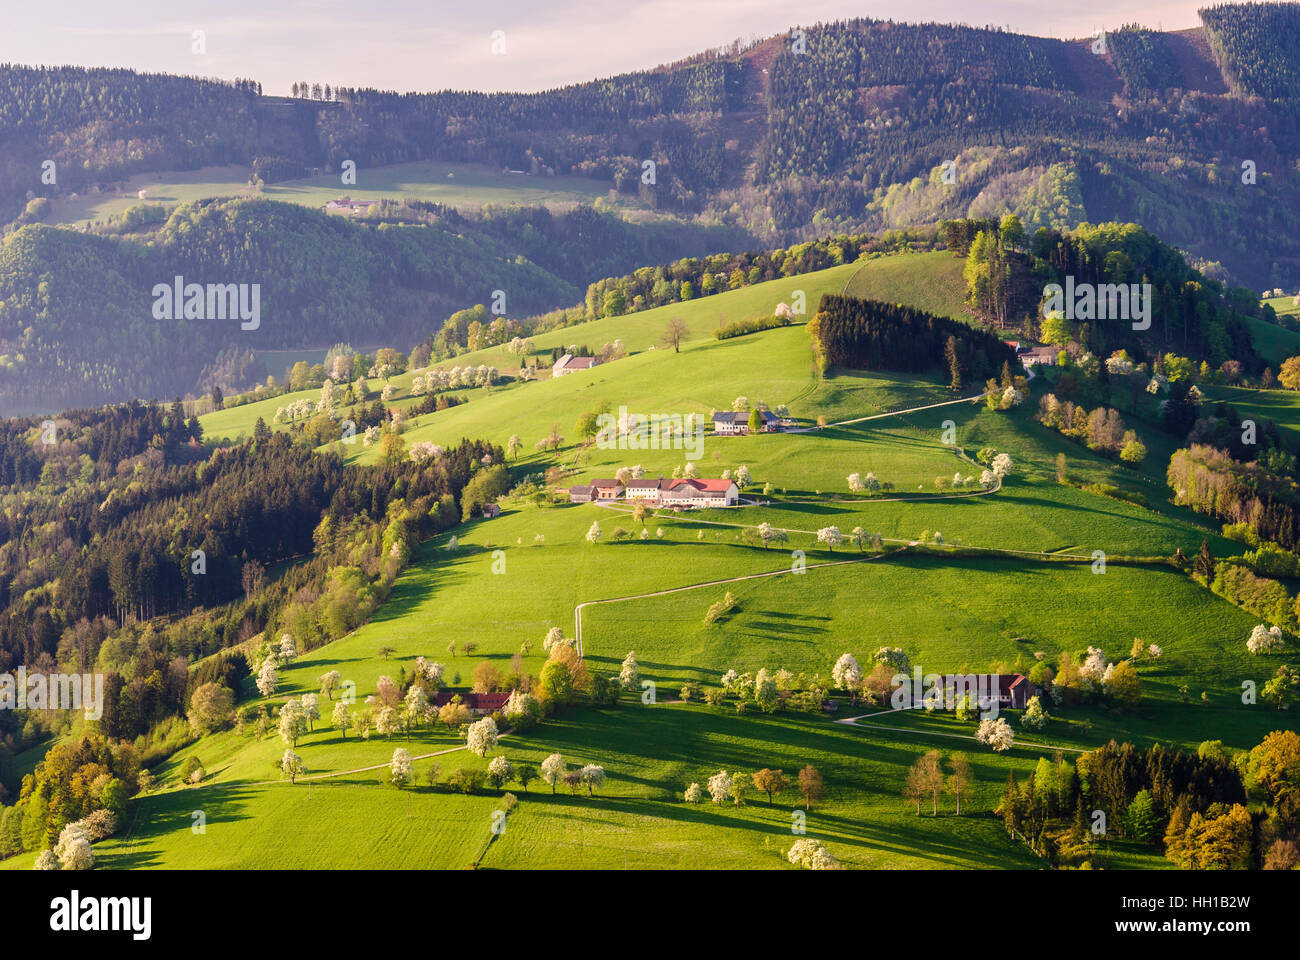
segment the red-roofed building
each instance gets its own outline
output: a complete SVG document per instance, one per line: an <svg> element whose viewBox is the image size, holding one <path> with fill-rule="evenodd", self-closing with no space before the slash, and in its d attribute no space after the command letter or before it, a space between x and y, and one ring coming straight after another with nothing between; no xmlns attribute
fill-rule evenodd
<svg viewBox="0 0 1300 960"><path fill-rule="evenodd" d="M739 491L734 481L725 479L707 479L692 478L671 480L667 489L660 492L660 502L663 506L680 509L735 506L738 502Z"/></svg>
<svg viewBox="0 0 1300 960"><path fill-rule="evenodd" d="M1040 693L1040 689L1022 674L970 675L943 675L942 686L945 701L956 703L969 691L972 701L981 709L988 709L991 705L988 701L995 696L999 706L1020 709L1024 709L1030 699Z"/></svg>
<svg viewBox="0 0 1300 960"><path fill-rule="evenodd" d="M437 692L432 698L431 703L433 707L440 708L452 700L454 696L459 696L462 702L472 714L481 715L495 712L504 708L510 697L508 692L477 693L442 690Z"/></svg>

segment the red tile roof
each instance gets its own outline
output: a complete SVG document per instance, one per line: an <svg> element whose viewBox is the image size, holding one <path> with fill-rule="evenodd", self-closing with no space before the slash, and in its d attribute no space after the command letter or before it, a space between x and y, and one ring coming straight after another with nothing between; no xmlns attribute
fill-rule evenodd
<svg viewBox="0 0 1300 960"><path fill-rule="evenodd" d="M734 481L723 479L693 479L680 479L672 482L670 489L677 490L684 485L689 485L702 492L723 493L727 492Z"/></svg>

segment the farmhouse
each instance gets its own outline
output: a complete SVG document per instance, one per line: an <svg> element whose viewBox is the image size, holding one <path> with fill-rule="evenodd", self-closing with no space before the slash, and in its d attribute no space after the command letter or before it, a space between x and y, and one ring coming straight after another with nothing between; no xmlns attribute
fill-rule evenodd
<svg viewBox="0 0 1300 960"><path fill-rule="evenodd" d="M375 201L367 200L354 200L347 198L337 198L326 203L325 207L327 211L344 213L350 215L364 214Z"/></svg>
<svg viewBox="0 0 1300 960"><path fill-rule="evenodd" d="M557 360L552 368L552 377L560 377L578 371L588 370L596 365L596 359L592 357L577 357L566 353Z"/></svg>
<svg viewBox="0 0 1300 960"><path fill-rule="evenodd" d="M482 516L485 518L494 518L499 516L501 512L501 509L499 505L494 503L483 504L482 511Z"/></svg>
<svg viewBox="0 0 1300 960"><path fill-rule="evenodd" d="M1020 351L1020 359L1023 366L1027 368L1039 364L1049 366L1056 366L1058 351L1052 346L1039 346Z"/></svg>
<svg viewBox="0 0 1300 960"><path fill-rule="evenodd" d="M469 710L472 714L481 715L498 711L504 708L510 697L509 692L476 693L470 692L458 693L454 691L443 690L434 694L431 700L431 705L436 708L443 706L452 700L454 696L459 696L461 701Z"/></svg>
<svg viewBox="0 0 1300 960"><path fill-rule="evenodd" d="M968 690L974 702L982 709L988 709L992 704L995 699L999 707L1023 709L1032 697L1039 695L1040 689L1022 674L950 674L942 676L940 684L946 703L957 703Z"/></svg>
<svg viewBox="0 0 1300 960"><path fill-rule="evenodd" d="M748 412L720 411L714 413L712 418L715 435L746 435L749 430L748 422L750 417ZM761 432L774 432L780 430L780 419L770 411L764 410L758 412L762 423Z"/></svg>
<svg viewBox="0 0 1300 960"><path fill-rule="evenodd" d="M660 501L661 505L676 509L687 509L707 507L722 507L733 506L738 503L738 488L734 481L722 479L682 479L672 481L669 488L661 492Z"/></svg>
<svg viewBox="0 0 1300 960"><path fill-rule="evenodd" d="M669 482L662 479L639 478L629 480L626 486L626 497L628 501L639 500L650 502L658 502L662 491L667 489Z"/></svg>
<svg viewBox="0 0 1300 960"><path fill-rule="evenodd" d="M621 497L625 491L622 483L616 479L599 479L592 482L593 498L598 501L614 501Z"/></svg>
<svg viewBox="0 0 1300 960"><path fill-rule="evenodd" d="M609 502L625 495L628 502L640 502L652 507L683 509L736 506L739 501L739 489L734 481L725 479L655 479L641 478L628 481L626 487L617 480L594 480L590 486L576 486L569 489L570 501L576 503L596 501Z"/></svg>

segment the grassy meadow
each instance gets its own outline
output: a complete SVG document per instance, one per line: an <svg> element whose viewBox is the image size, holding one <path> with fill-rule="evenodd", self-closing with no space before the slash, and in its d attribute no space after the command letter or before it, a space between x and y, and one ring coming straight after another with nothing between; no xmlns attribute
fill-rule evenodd
<svg viewBox="0 0 1300 960"><path fill-rule="evenodd" d="M74 225L106 220L141 202L139 191L146 191L145 202L172 205L216 197L253 196L321 208L327 201L345 196L355 200L412 199L436 202L466 210L476 210L487 204L545 205L563 207L611 196L611 184L589 178L570 176L546 177L506 173L485 165L434 161L421 161L358 169L356 185L342 185L338 173L266 184L259 193L248 185L249 167L242 165L207 167L194 170L135 174L120 189L54 200L49 223ZM630 208L639 207L635 198L620 194L615 199L618 204Z"/></svg>
<svg viewBox="0 0 1300 960"><path fill-rule="evenodd" d="M1010 769L1023 779L1044 751L1021 747L999 756L957 740L941 740L925 734L848 725L805 715L766 716L698 706L662 703L568 712L519 740L504 739L500 750L514 763L537 764L551 752L561 752L571 768L588 762L604 765L608 780L593 798L533 782L528 792L511 785L520 802L497 836L492 830L497 791L474 797L435 791L423 784L400 791L368 772L297 785L216 780L207 786L167 790L141 799L130 831L95 847L101 868L327 868L456 869L476 864L485 869L553 868L566 869L792 869L783 857L792 842L798 794L793 788L769 801L751 791L744 805L683 802L682 790L722 769L747 776L761 767L781 768L791 778L805 763L817 766L826 783L826 799L807 814L806 829L850 869L1038 868L1040 862L1026 848L1008 841L999 821L990 815ZM920 815L901 799L902 778L911 763L928 749L959 750L969 755L975 778L957 817L951 798L943 797L938 816ZM463 751L415 763L417 778L435 761L443 770L486 762ZM1163 860L1136 850L1129 865L1160 867ZM3 863L7 869L30 868L30 853ZM205 815L204 833L193 831L195 810Z"/></svg>
<svg viewBox="0 0 1300 960"><path fill-rule="evenodd" d="M1193 554L1204 539L1218 557L1239 550L1201 518L1168 504L1164 470L1175 444L1138 415L1132 417L1151 453L1136 469L1101 457L1033 421L1038 396L1051 385L1036 379L1031 400L1006 413L966 401L909 413L890 413L954 398L937 378L837 371L818 377L802 323L720 342L710 335L720 321L763 316L802 288L812 311L820 295L850 286L891 300L906 292L900 258L883 258L537 336L535 351L623 338L632 355L582 374L464 391L468 404L409 420L405 442L524 438L515 478L563 465L574 482L638 463L653 477L695 460L703 477L746 464L757 485L773 484L771 504L647 518L643 531L625 508L504 502L501 517L472 521L425 543L369 623L283 667L274 701L317 691L321 674L336 669L360 701L376 691L379 676L408 677L419 655L445 664L444 683L463 691L480 662L536 675L546 660L541 641L553 626L574 637L580 604L582 649L590 670L611 675L630 650L658 691L655 704L627 696L618 708L574 708L525 733L502 738L498 751L517 764L560 752L571 765L601 763L609 779L594 797L533 783L498 835L491 830L500 792L465 797L426 785L426 771L487 766L441 725L364 741L331 729L329 712L295 745L313 779L290 785L279 774L280 738L230 730L204 736L157 769L164 788L133 803L128 829L95 847L99 866L110 868L785 868L797 795L790 789L771 805L751 793L746 805L683 802L682 790L716 772L818 766L829 790L806 827L848 868L1039 868L1042 861L1008 838L992 812L1009 770L1027 776L1041 755L1092 748L1112 738L1189 747L1209 738L1247 749L1280 724L1270 707L1241 704L1242 681L1262 683L1287 657L1247 655L1245 638L1258 621L1162 562L1126 563L1123 558ZM844 701L833 715L741 713L677 700L688 680L716 687L725 670L781 669L824 677L845 650L865 660L881 645L900 646L924 672L1027 669L1036 657L1098 646L1117 661L1138 637L1163 647L1163 657L1139 663L1144 702L1132 710L1068 707L1042 733L1027 735L1005 755L968 740L975 724L911 711L853 720L868 709ZM591 450L577 457L575 421L603 404L647 415L708 413L741 395L789 408L806 425L823 416L831 426L796 433L705 439L703 450ZM907 768L927 749L968 753L977 777L959 818L947 797L938 816L919 816L900 797ZM983 446L1009 453L1015 466L999 490L955 496L935 483L980 471L968 458ZM206 415L206 435L235 438L294 398L293 394ZM818 546L814 531L833 523L844 533L859 525L887 539L880 556ZM382 781L395 747L416 755L417 785L402 791ZM790 532L788 542L770 549L747 545L741 530L765 520ZM896 488L871 500L848 493L846 476L870 471ZM1118 845L1111 866L1154 869L1169 865L1152 851ZM658 343L666 321L678 315L692 331L678 354ZM517 367L519 360L496 348L447 362ZM1080 489L1101 481L1147 498L1148 508ZM209 775L199 787L180 786L178 773L189 756L199 757ZM739 604L715 624L704 624L705 610L729 590ZM986 553L917 546L924 530ZM961 262L928 253L912 260L939 276ZM533 449L554 425L568 440L557 454ZM1090 558L1098 549L1110 558L1103 574L1060 555ZM410 373L394 378L398 406L409 405ZM924 295L957 310L950 290L940 282ZM341 451L363 464L379 454L359 444ZM1057 455L1065 454L1069 485L1056 481ZM807 568L794 573L792 550L804 551ZM205 832L192 831L195 810L206 817ZM836 426L840 421L886 413L881 419ZM593 545L585 537L594 522L603 534ZM0 867L31 867L29 854Z"/></svg>

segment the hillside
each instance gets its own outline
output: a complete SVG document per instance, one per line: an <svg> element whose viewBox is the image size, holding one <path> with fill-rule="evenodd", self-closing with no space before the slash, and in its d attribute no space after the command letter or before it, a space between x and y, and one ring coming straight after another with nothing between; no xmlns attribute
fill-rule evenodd
<svg viewBox="0 0 1300 960"><path fill-rule="evenodd" d="M494 291L503 291L510 314L521 317L580 300L590 272L622 273L640 264L737 244L736 231L684 224L634 225L586 206L554 215L545 209L507 210L471 222L434 204L412 209L413 221L360 223L293 204L251 197L179 205L152 233L121 238L28 224L0 243L0 410L52 412L66 406L141 398L166 398L196 391L221 352L329 346L343 340L409 345L437 329L446 315L471 302L493 302ZM172 287L177 277L203 286L195 303L186 286L183 305L167 302L160 314L157 286ZM211 305L213 283L239 288L241 316L219 296ZM266 377L246 372L234 379L240 387ZM256 288L258 316L251 315Z"/></svg>
<svg viewBox="0 0 1300 960"><path fill-rule="evenodd" d="M530 94L405 93L293 80L291 97L265 95L260 85L95 68L0 65L0 418L0 876L87 894L80 917L154 910L152 899L93 897L93 871L146 870L193 903L221 898L164 872L242 870L244 900L285 887L273 871L434 870L1034 870L1027 909L1115 933L1156 927L1128 876L1110 881L1132 921L1077 916L1116 871L1199 871L1156 892L1203 892L1202 871L1300 871L1300 374L1300 3L1221 3L1177 33L1131 23L1081 39L1042 38L993 27L851 19L756 36L661 67ZM268 42L317 22L358 29L328 3L266 27ZM373 42L438 58L440 41L388 30ZM388 899L428 950L427 905ZM159 895L154 916L194 934L193 912ZM428 11L378 11L367 30ZM909 898L932 924L934 890Z"/></svg>
<svg viewBox="0 0 1300 960"><path fill-rule="evenodd" d="M0 126L13 131L0 146L2 220L20 216L27 196L60 198L57 217L87 213L87 193L120 191L131 176L231 164L287 191L323 189L345 159L358 164L360 190L389 181L397 196L446 198L444 164L475 164L507 192L514 177L521 202L536 202L578 178L611 188L629 204L739 225L769 245L836 231L869 231L949 217L1017 212L1027 224L1071 227L1081 220L1135 219L1208 263L1218 262L1249 286L1295 286L1300 275L1294 158L1300 151L1289 98L1296 97L1298 16L1294 4L1228 4L1204 11L1202 28L1168 34L1133 25L1109 33L1103 46L959 26L858 20L808 28L798 53L791 37L776 36L669 67L527 95L456 92L401 94L317 85L297 98L263 96L255 81L231 84L103 70L0 68ZM51 156L61 172L57 184L43 184L30 173ZM954 176L921 202L913 194L937 179L946 162ZM1258 179L1244 184L1238 156L1252 158ZM434 162L403 185L400 165ZM655 163L654 183L640 181L646 160Z"/></svg>

